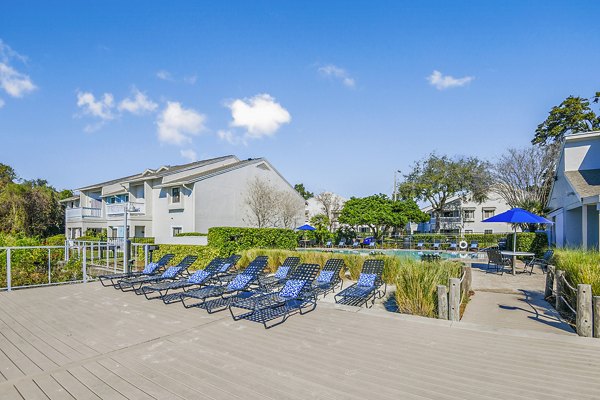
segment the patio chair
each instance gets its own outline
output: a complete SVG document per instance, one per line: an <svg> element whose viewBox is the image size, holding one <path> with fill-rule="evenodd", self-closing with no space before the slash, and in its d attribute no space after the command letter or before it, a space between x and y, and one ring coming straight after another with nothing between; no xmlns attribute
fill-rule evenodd
<svg viewBox="0 0 600 400"><path fill-rule="evenodd" d="M325 247L327 248L331 248L332 246L332 241L330 240L331 241L327 241Z"/></svg>
<svg viewBox="0 0 600 400"><path fill-rule="evenodd" d="M458 250L458 246L456 240L452 240L449 245L448 250L452 251L456 251Z"/></svg>
<svg viewBox="0 0 600 400"><path fill-rule="evenodd" d="M300 263L300 257L287 257L284 261L282 265L278 267L278 268L274 275L263 277L258 277L258 284L265 289L275 287L284 284L287 278Z"/></svg>
<svg viewBox="0 0 600 400"><path fill-rule="evenodd" d="M369 243L369 248L375 248L376 246L376 242L375 240L371 240Z"/></svg>
<svg viewBox="0 0 600 400"><path fill-rule="evenodd" d="M492 268L494 269L497 274L499 271L502 276L504 272L504 267L510 266L512 261L509 259L504 257L498 249L491 249L487 251L488 257L488 262L486 270L486 273L489 273Z"/></svg>
<svg viewBox="0 0 600 400"><path fill-rule="evenodd" d="M423 250L425 246L424 241L421 240L417 242L416 249Z"/></svg>
<svg viewBox="0 0 600 400"><path fill-rule="evenodd" d="M436 239L433 244L432 249L435 250L440 250L441 243L440 240Z"/></svg>
<svg viewBox="0 0 600 400"><path fill-rule="evenodd" d="M229 297L239 295L243 292L250 292L251 285L256 281L267 265L259 260L250 264L242 271L235 275L235 277L225 284L218 284L208 285L201 288L174 294L164 297L171 303L180 300L185 308L197 307L204 308L210 313L227 308L233 299ZM223 301L214 301L207 305L211 298L219 298Z"/></svg>
<svg viewBox="0 0 600 400"><path fill-rule="evenodd" d="M220 273L226 272L232 267L231 263L226 263L224 258L215 258L208 263L205 268L194 272L189 277L171 281L155 283L147 286L142 286L140 290L147 300L159 298L164 298L171 290L183 289L184 291L189 288L202 285L214 279L217 274ZM151 294L157 292L159 293L151 297Z"/></svg>
<svg viewBox="0 0 600 400"><path fill-rule="evenodd" d="M145 266L145 267L142 271L119 273L100 275L98 278L104 287L111 286L117 288L118 280L122 279L131 278L142 276L149 276L157 274L162 271L165 267L171 260L174 256L174 254L170 253L164 255L156 262L152 262ZM107 284L108 280L112 283Z"/></svg>
<svg viewBox="0 0 600 400"><path fill-rule="evenodd" d="M471 241L471 243L469 247L469 251L479 251L479 246L477 241Z"/></svg>
<svg viewBox="0 0 600 400"><path fill-rule="evenodd" d="M346 247L345 239L343 239L338 243L338 247L340 248L342 248Z"/></svg>
<svg viewBox="0 0 600 400"><path fill-rule="evenodd" d="M335 290L335 289L339 284L341 290L343 287L343 281L340 275L345 266L343 259L328 259L323 267L323 268L312 284L310 289L315 298L322 294L324 298L329 293Z"/></svg>
<svg viewBox="0 0 600 400"><path fill-rule="evenodd" d="M227 283L233 279L240 271L231 271L231 272L224 274L220 274L219 277L219 281L224 284ZM264 269L265 268L268 262L268 256L257 256L256 258L249 263L247 267L256 263L261 263Z"/></svg>
<svg viewBox="0 0 600 400"><path fill-rule="evenodd" d="M370 259L364 261L361 273L357 282L351 286L343 290L335 295L335 303L358 306L366 305L367 308L372 307L377 298L382 298L385 294L388 286L383 282L382 277L384 266L384 260ZM380 288L384 286L383 292ZM369 301L371 305L369 306Z"/></svg>
<svg viewBox="0 0 600 400"><path fill-rule="evenodd" d="M356 240L352 243L352 248L359 248L360 244L360 241Z"/></svg>
<svg viewBox="0 0 600 400"><path fill-rule="evenodd" d="M137 294L141 294L140 288L145 284L154 283L176 279L181 276L185 276L189 267L197 260L198 256L188 255L181 260L176 266L172 266L166 269L162 274L153 276L143 276L130 279L119 280L118 285L122 291L128 291L132 290Z"/></svg>
<svg viewBox="0 0 600 400"><path fill-rule="evenodd" d="M235 300L228 306L233 319L236 320L245 319L262 323L266 329L279 325L286 321L288 317L297 312L304 314L314 310L316 307L316 297L311 293L310 288L318 273L320 268L319 264L301 264L296 269L290 278L278 293L257 294L244 298ZM240 314L235 314L234 309L245 310ZM277 320L277 322L269 324L269 322Z"/></svg>
<svg viewBox="0 0 600 400"><path fill-rule="evenodd" d="M530 260L525 266L524 272L527 272L527 268L530 268L529 273L531 275L533 271L534 266L539 265L545 275L546 271L547 273L547 268L554 254L554 250L547 250L540 259L535 257Z"/></svg>

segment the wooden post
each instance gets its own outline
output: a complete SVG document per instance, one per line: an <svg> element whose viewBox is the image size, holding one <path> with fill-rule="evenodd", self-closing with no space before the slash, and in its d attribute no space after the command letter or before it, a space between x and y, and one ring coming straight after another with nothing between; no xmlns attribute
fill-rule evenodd
<svg viewBox="0 0 600 400"><path fill-rule="evenodd" d="M600 296L594 296L593 299L593 337L596 338L600 338Z"/></svg>
<svg viewBox="0 0 600 400"><path fill-rule="evenodd" d="M554 287L555 267L551 265L548 265L547 267L546 282L544 296L546 299L552 296Z"/></svg>
<svg viewBox="0 0 600 400"><path fill-rule="evenodd" d="M592 289L590 284L578 284L577 286L576 329L579 336L592 337Z"/></svg>
<svg viewBox="0 0 600 400"><path fill-rule="evenodd" d="M564 271L560 270L556 270L556 290L555 309L559 312L564 311L566 307L562 302L561 297L564 292L563 285Z"/></svg>
<svg viewBox="0 0 600 400"><path fill-rule="evenodd" d="M450 278L449 291L449 319L452 321L460 321L460 304L461 300L460 289L460 278Z"/></svg>
<svg viewBox="0 0 600 400"><path fill-rule="evenodd" d="M464 289L463 294L467 297L468 297L472 287L472 270L471 265L463 265L462 268L462 272L464 276L463 287Z"/></svg>
<svg viewBox="0 0 600 400"><path fill-rule="evenodd" d="M444 285L438 285L437 288L438 310L438 319L448 320L448 298L447 287Z"/></svg>

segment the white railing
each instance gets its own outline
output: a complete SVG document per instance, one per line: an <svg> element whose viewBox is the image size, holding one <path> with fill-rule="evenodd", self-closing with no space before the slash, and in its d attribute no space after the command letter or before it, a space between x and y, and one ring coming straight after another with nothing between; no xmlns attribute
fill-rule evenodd
<svg viewBox="0 0 600 400"><path fill-rule="evenodd" d="M83 207L79 207L77 208L68 208L64 211L67 219L83 218L102 218L102 212L101 208Z"/></svg>
<svg viewBox="0 0 600 400"><path fill-rule="evenodd" d="M129 205L128 213L133 215L140 214L145 214L146 210L145 203L139 202L130 202L128 203L106 204L106 215L108 216L123 215L126 206Z"/></svg>

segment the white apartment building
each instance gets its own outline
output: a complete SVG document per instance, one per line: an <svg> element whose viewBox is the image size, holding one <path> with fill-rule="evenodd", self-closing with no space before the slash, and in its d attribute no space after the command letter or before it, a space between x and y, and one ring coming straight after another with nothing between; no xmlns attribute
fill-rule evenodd
<svg viewBox="0 0 600 400"><path fill-rule="evenodd" d="M81 236L89 229L98 230L106 229L109 237L122 238L124 234L125 206L128 210L128 236L145 237L155 237L157 243L178 243L174 238L179 233L193 232L206 233L210 227L221 226L246 227L251 225L250 211L247 202L249 184L257 179L266 181L274 190L293 193L292 199L297 199L297 226L304 221L304 200L273 166L264 158L241 160L231 155L175 166L165 166L155 169L147 169L141 173L80 188L78 195L62 201L66 208L66 236L71 239Z"/></svg>

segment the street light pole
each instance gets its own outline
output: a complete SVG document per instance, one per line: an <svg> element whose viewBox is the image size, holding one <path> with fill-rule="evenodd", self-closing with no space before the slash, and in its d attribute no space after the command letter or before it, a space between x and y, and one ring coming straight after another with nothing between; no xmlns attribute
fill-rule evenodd
<svg viewBox="0 0 600 400"><path fill-rule="evenodd" d="M394 184L392 198L393 201L396 201L398 196L397 189L398 184L397 179L397 175L402 172L400 170L396 170L395 172L394 170Z"/></svg>
<svg viewBox="0 0 600 400"><path fill-rule="evenodd" d="M129 271L129 265L128 242L128 228L127 230L128 222L128 209L129 204L128 202L124 204L124 232L123 247L124 251L123 258L123 272L128 273Z"/></svg>

